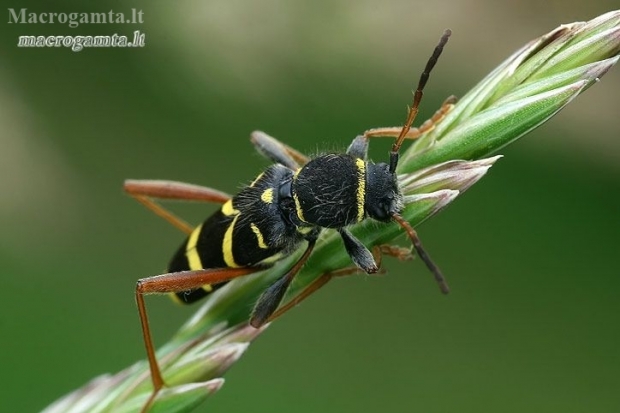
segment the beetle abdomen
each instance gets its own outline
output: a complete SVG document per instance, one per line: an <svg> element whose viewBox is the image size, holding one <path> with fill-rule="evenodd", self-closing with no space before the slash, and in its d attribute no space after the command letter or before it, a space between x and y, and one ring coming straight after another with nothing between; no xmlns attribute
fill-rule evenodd
<svg viewBox="0 0 620 413"><path fill-rule="evenodd" d="M304 238L303 234L283 219L279 207L279 186L281 181L291 177L293 171L280 165L273 165L264 172L232 199L227 202L192 233L180 247L170 263L167 271L172 272L213 268L233 268L272 264L295 249ZM176 297L183 303L195 302L226 283L211 285L205 285L201 288L175 293Z"/></svg>

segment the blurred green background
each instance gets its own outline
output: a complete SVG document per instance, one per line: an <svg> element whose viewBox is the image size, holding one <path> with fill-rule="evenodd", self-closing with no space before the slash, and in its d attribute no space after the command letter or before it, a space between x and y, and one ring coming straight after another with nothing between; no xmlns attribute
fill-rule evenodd
<svg viewBox="0 0 620 413"><path fill-rule="evenodd" d="M340 0L316 2L257 1L99 2L95 7L78 1L24 2L8 0L4 6L39 12L144 11L144 25L83 25L73 29L61 24L0 25L0 257L3 300L0 315L0 411L34 412L102 372L115 372L145 356L132 292L137 278L161 273L183 236L121 192L124 178L172 179L213 186L232 193L267 165L248 143L249 132L259 128L307 153L345 148L355 135L370 127L400 124L419 71L446 26L455 32L429 83L420 118L428 117L449 94L462 95L504 58L526 42L563 23L590 19L617 6L613 1L564 2L467 0L445 2ZM617 68L542 128L501 152L506 155L476 187L418 230L426 246L448 277L454 293L443 298L422 264L385 261L389 277L354 277L334 282L273 325L226 376L227 384L200 412L525 412L620 412L620 314L618 256L620 177L620 74ZM18 49L18 35L103 35L116 33L130 35L136 29L146 33L145 49ZM162 344L192 312L158 296L147 299L156 343ZM175 210L197 224L213 209L209 205L175 205ZM373 144L372 157L383 161L390 144L386 141Z"/></svg>

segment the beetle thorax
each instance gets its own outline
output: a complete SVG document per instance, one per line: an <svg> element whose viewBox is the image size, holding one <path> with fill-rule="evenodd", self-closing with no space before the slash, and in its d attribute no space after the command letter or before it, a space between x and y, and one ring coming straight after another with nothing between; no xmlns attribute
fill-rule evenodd
<svg viewBox="0 0 620 413"><path fill-rule="evenodd" d="M292 192L295 203L298 218L303 222L313 225L330 228L340 228L361 221L365 216L364 204L365 200L366 174L366 164L363 160L342 154L328 154L313 159L296 172L292 185Z"/></svg>
<svg viewBox="0 0 620 413"><path fill-rule="evenodd" d="M328 154L313 159L295 173L291 188L297 216L300 221L306 224L329 228L339 228L359 222L368 216L381 221L389 221L393 215L400 212L403 207L402 197L395 174L391 173L387 164L383 163L376 164L344 154Z"/></svg>

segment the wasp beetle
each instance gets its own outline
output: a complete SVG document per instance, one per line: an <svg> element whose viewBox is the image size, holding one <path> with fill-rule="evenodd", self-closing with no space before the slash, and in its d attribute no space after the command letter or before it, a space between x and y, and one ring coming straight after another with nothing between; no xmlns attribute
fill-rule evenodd
<svg viewBox="0 0 620 413"><path fill-rule="evenodd" d="M346 250L356 267L369 274L377 272L379 268L372 253L348 231L346 227L368 218L383 222L395 221L406 231L417 253L436 278L442 292L447 293L448 287L440 271L425 251L412 227L400 215L404 205L396 174L400 148L405 139L414 139L431 128L451 108L453 100L449 98L439 111L419 128L412 128L428 77L451 34L450 30L446 30L428 61L419 81L405 124L401 127L371 129L356 137L345 152L322 155L311 159L262 132L252 132L251 140L258 152L275 162L233 197L211 188L171 181L127 180L124 185L125 191L156 213L186 233L187 237L170 261L168 273L138 280L135 292L154 390L143 410L147 410L164 383L155 355L143 295L153 293L171 293L181 303L192 303L206 296L232 279L265 269L306 244L305 251L288 272L269 286L259 298L250 317L251 325L258 328L289 308L290 303L278 309L288 286L309 257L321 231L328 228L338 231ZM157 203L154 199L170 199L214 202L222 207L195 229ZM373 163L366 158L370 138L379 136L396 138L391 150L388 163ZM325 284L333 274L326 274L307 287L294 302L298 302ZM386 252L397 255L393 249Z"/></svg>

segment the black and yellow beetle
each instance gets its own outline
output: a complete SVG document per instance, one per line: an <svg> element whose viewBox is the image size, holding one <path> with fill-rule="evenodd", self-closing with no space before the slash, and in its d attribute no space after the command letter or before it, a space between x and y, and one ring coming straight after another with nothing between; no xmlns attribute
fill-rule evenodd
<svg viewBox="0 0 620 413"><path fill-rule="evenodd" d="M347 252L356 266L367 273L376 273L379 268L372 253L345 228L369 217L381 222L395 221L405 229L417 253L434 275L443 293L448 293L448 287L440 271L424 250L413 228L401 216L403 201L396 174L400 148L405 139L413 139L432 127L451 106L452 100L447 101L434 117L417 129L410 128L416 116L426 82L451 33L446 29L422 73L404 127L372 129L355 138L345 153L324 154L311 159L262 132L253 132L251 140L258 151L275 162L234 197L210 188L170 181L127 180L124 186L126 192L186 233L187 237L169 263L168 273L138 280L136 296L154 390L143 410L147 410L158 392L164 385L152 342L143 295L153 293L172 293L183 303L195 302L234 278L262 270L289 255L306 242L305 252L287 273L270 285L259 298L250 317L251 326L259 327L273 318L290 283L311 254L320 232L325 228L335 229L340 234ZM221 203L222 207L195 229L155 202L153 198L193 200ZM366 159L369 139L377 136L395 137L388 163L374 163ZM306 297L324 284L326 280L319 278L301 294Z"/></svg>

